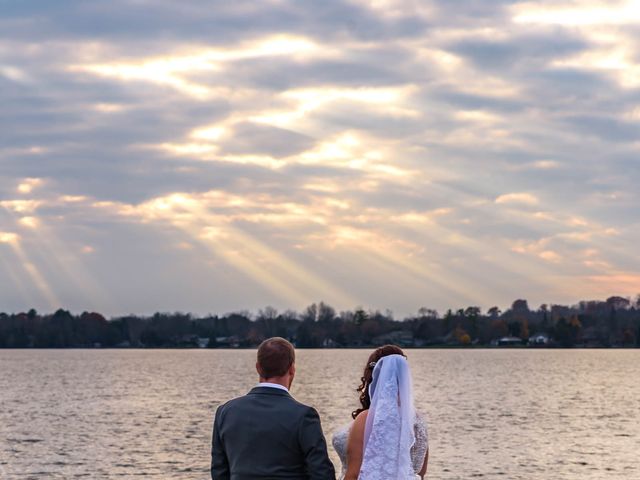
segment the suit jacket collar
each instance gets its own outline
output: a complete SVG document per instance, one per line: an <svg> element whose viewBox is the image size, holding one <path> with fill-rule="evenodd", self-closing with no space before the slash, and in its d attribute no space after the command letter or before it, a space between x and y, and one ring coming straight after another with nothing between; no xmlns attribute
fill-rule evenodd
<svg viewBox="0 0 640 480"><path fill-rule="evenodd" d="M286 396L290 396L290 393L284 390L276 388L256 386L250 390L249 394L258 394L271 395Z"/></svg>

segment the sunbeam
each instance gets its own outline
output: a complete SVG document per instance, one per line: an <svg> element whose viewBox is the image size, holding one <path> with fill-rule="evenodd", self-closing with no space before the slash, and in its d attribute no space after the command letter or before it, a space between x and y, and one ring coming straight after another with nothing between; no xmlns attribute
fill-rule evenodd
<svg viewBox="0 0 640 480"><path fill-rule="evenodd" d="M210 251L241 272L286 302L293 302L297 305L303 305L318 298L327 298L345 305L352 305L356 303L354 299L331 285L325 280L290 260L283 254L234 226L227 219L211 214L197 199L179 194L173 194L161 199L156 199L128 212L141 215L145 218L166 221L185 232L192 239L207 247Z"/></svg>
<svg viewBox="0 0 640 480"><path fill-rule="evenodd" d="M73 254L67 244L59 239L54 230L42 221L40 217L33 215L18 217L19 210L4 207L16 223L26 229L23 238L28 238L31 257L37 255L40 264L45 264L50 272L55 272L63 276L66 284L73 285L73 292L81 292L85 303L98 306L105 306L110 304L110 300L107 295L105 290L101 288L79 259L77 254ZM37 278L40 285L44 280L44 275L36 268L32 257L29 262L29 270L35 273L29 273L32 279ZM22 255L26 255L24 248L21 248ZM56 304L61 305L56 298ZM51 292L50 287L47 292Z"/></svg>
<svg viewBox="0 0 640 480"><path fill-rule="evenodd" d="M61 303L38 268L30 259L23 249L19 242L9 244L18 258L22 267L28 275L33 283L33 284L45 299L49 308L54 309L60 308L62 305ZM34 301L29 304L33 305Z"/></svg>
<svg viewBox="0 0 640 480"><path fill-rule="evenodd" d="M478 301L479 297L472 293L474 289L466 289L458 282L451 281L450 275L435 262L423 263L422 259L417 255L410 258L406 253L393 246L395 239L387 236L382 236L374 232L350 227L335 227L328 232L328 238L336 250L349 249L344 254L357 257L361 256L366 260L365 265L369 262L383 262L387 267L395 269L398 273L398 277L409 274L415 279L419 280L424 289L428 291L430 286L435 285L444 290L455 294L460 298ZM402 242L414 248L420 247L412 242Z"/></svg>
<svg viewBox="0 0 640 480"><path fill-rule="evenodd" d="M7 290L10 291L12 287L17 292L25 306L30 305L31 299L27 287L23 278L16 270L13 263L10 259L6 258L5 249L0 249L0 261L2 265L2 271L6 277L10 280L11 286L8 286ZM4 245L10 245L9 242L3 242L2 238L3 234L0 232L0 247Z"/></svg>

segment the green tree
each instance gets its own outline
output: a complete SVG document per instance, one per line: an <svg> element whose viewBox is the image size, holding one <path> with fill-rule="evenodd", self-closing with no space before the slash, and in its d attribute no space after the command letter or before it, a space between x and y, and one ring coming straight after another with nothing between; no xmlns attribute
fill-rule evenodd
<svg viewBox="0 0 640 480"><path fill-rule="evenodd" d="M354 323L358 326L362 326L364 322L368 320L369 316L365 310L359 307L354 313Z"/></svg>
<svg viewBox="0 0 640 480"><path fill-rule="evenodd" d="M323 323L329 323L333 321L336 317L336 313L334 308L327 304L321 301L318 306L317 311L317 321Z"/></svg>

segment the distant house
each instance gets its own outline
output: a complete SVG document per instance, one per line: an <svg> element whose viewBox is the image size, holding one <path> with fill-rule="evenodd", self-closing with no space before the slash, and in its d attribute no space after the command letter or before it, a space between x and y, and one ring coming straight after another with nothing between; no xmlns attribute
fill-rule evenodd
<svg viewBox="0 0 640 480"><path fill-rule="evenodd" d="M322 347L325 348L336 348L340 346L340 344L339 344L332 339L330 338L325 338L322 343Z"/></svg>
<svg viewBox="0 0 640 480"><path fill-rule="evenodd" d="M238 337L234 335L235 336L226 336L216 337L216 345L219 347L234 348L238 348L239 346L239 339Z"/></svg>
<svg viewBox="0 0 640 480"><path fill-rule="evenodd" d="M177 342L177 346L182 347L193 347L198 345L198 339L197 335L189 334L185 334L178 338Z"/></svg>
<svg viewBox="0 0 640 480"><path fill-rule="evenodd" d="M547 345L549 344L551 340L549 336L545 333L539 333L530 337L528 341L529 345L538 346L542 346Z"/></svg>
<svg viewBox="0 0 640 480"><path fill-rule="evenodd" d="M515 346L524 344L522 339L518 337L507 336L499 339L498 338L497 345L500 346Z"/></svg>
<svg viewBox="0 0 640 480"><path fill-rule="evenodd" d="M581 338L583 347L600 347L604 345L602 339L608 337L608 335L604 335L597 327L588 327L583 330Z"/></svg>
<svg viewBox="0 0 640 480"><path fill-rule="evenodd" d="M395 331L385 334L374 337L372 340L373 345L377 346L381 346L387 344L395 344L401 346L408 347L414 345L414 334L410 331L401 330L399 331Z"/></svg>

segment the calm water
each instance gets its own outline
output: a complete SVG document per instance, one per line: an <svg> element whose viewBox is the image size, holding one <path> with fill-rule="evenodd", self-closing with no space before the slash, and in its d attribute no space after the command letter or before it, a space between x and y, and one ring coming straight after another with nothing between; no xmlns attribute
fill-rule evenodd
<svg viewBox="0 0 640 480"><path fill-rule="evenodd" d="M217 404L245 392L254 385L254 351L178 351L112 350L20 351L0 350L0 479L91 478L207 479L212 417ZM431 458L428 477L435 479L640 479L640 351L626 350L569 351L551 350L423 350L408 352L413 371L418 408L426 414L430 428ZM298 351L298 374L293 391L294 397L319 409L326 435L347 422L357 401L354 389L369 351L355 350Z"/></svg>

